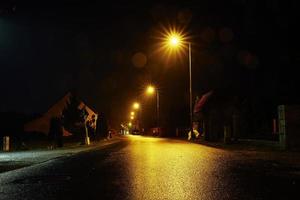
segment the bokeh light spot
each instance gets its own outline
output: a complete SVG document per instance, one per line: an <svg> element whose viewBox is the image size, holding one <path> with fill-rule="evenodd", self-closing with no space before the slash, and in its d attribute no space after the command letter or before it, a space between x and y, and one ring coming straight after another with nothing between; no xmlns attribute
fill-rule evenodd
<svg viewBox="0 0 300 200"><path fill-rule="evenodd" d="M147 62L147 58L143 53L139 52L135 54L134 55L132 58L132 62L135 67L140 68L144 67L145 66Z"/></svg>

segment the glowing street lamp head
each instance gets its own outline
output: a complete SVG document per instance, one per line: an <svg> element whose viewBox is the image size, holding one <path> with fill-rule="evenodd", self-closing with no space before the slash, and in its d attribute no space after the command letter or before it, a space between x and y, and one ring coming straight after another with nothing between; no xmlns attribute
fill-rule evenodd
<svg viewBox="0 0 300 200"><path fill-rule="evenodd" d="M131 121L130 123L129 121L128 126L131 127L132 125Z"/></svg>
<svg viewBox="0 0 300 200"><path fill-rule="evenodd" d="M148 93L146 94L153 94L155 90L156 89L152 86L150 84L147 88L146 92Z"/></svg>
<svg viewBox="0 0 300 200"><path fill-rule="evenodd" d="M185 33L183 29L178 28L174 27L175 28L170 27L172 28L165 28L162 33L162 35L160 38L162 41L161 45L162 44L158 50L158 51L162 51L165 55L167 59L168 60L174 53L180 57L186 52L187 45L186 44L189 39L187 35L187 33Z"/></svg>
<svg viewBox="0 0 300 200"><path fill-rule="evenodd" d="M140 104L136 102L133 104L133 108L135 109L139 109L140 108Z"/></svg>
<svg viewBox="0 0 300 200"><path fill-rule="evenodd" d="M134 118L134 116L131 116L130 119L133 120Z"/></svg>
<svg viewBox="0 0 300 200"><path fill-rule="evenodd" d="M172 32L167 33L166 38L166 45L170 47L171 48L178 48L182 46L184 42L185 38L183 37L185 36L180 33L175 31L170 31Z"/></svg>
<svg viewBox="0 0 300 200"><path fill-rule="evenodd" d="M174 47L178 47L178 45L180 45L182 38L180 37L181 36L175 33L172 33L172 34L168 36L168 42L170 46Z"/></svg>
<svg viewBox="0 0 300 200"><path fill-rule="evenodd" d="M132 117L133 115L134 117L135 113L133 111L130 113Z"/></svg>

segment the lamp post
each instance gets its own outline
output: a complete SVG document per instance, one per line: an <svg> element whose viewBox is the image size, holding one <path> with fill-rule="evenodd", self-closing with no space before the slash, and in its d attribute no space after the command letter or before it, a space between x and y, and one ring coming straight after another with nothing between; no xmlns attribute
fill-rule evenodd
<svg viewBox="0 0 300 200"><path fill-rule="evenodd" d="M191 58L192 60L191 55L191 44L189 41L188 45L189 53L189 99L190 115L190 126L191 134L193 134L193 116L192 99L192 69Z"/></svg>
<svg viewBox="0 0 300 200"><path fill-rule="evenodd" d="M192 134L193 132L193 117L192 98L192 62L191 43L189 42L184 42L184 36L180 35L180 34L173 31L168 34L166 40L167 38L166 45L169 47L173 48L177 48L182 47L184 43L187 43L188 49L188 55L189 73L189 102L190 126L190 130Z"/></svg>
<svg viewBox="0 0 300 200"><path fill-rule="evenodd" d="M148 92L146 93L150 95L153 94L155 91L156 93L156 107L157 121L157 125L158 131L159 133L160 119L160 106L159 91L156 87L155 89L152 85L149 85L147 88L146 92Z"/></svg>
<svg viewBox="0 0 300 200"><path fill-rule="evenodd" d="M141 112L140 114L141 110L140 105L138 102L134 102L133 107L133 109L137 111L136 121L137 122L136 125L136 127L137 125L139 130L141 125L141 123L140 125L141 117ZM135 114L131 115L131 117L135 118L132 116Z"/></svg>
<svg viewBox="0 0 300 200"><path fill-rule="evenodd" d="M137 102L136 101L133 105L133 108L137 110L140 108L140 104Z"/></svg>

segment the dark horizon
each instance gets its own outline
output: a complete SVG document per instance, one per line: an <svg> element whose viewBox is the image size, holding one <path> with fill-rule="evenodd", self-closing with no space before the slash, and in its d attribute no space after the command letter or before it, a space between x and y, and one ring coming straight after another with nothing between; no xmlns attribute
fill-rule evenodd
<svg viewBox="0 0 300 200"><path fill-rule="evenodd" d="M184 28L192 42L193 87L194 97L214 89L228 95L238 96L242 99L253 98L264 105L299 104L300 98L296 91L300 89L295 68L292 62L298 60L299 52L292 44L297 39L292 37L290 28L296 3L287 3L283 1L244 1L234 0L225 2L212 1L176 3L169 2L111 3L105 4L63 1L65 3L50 2L40 5L29 2L10 1L0 4L0 35L1 95L0 111L13 111L29 113L43 112L60 97L73 88L77 89L84 100L99 112L104 112L116 121L121 121L129 113L131 103L136 99L143 100L147 105L144 113L148 115L155 110L154 101L143 95L143 88L148 83L160 85L162 106L166 119L177 113L187 113L170 121L180 124L188 121L188 83L187 55L184 54L167 62L161 54L156 53L159 34L162 28L170 25ZM147 59L146 65L138 66L132 60L136 53L143 53Z"/></svg>

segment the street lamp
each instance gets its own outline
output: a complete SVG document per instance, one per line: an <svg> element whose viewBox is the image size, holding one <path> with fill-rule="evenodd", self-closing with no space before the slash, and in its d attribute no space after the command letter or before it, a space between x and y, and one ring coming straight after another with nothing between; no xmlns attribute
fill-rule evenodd
<svg viewBox="0 0 300 200"><path fill-rule="evenodd" d="M170 34L167 39L168 40L168 44L172 47L179 47L177 46L181 45L182 41L182 36L179 36L181 35L175 32L174 32Z"/></svg>
<svg viewBox="0 0 300 200"><path fill-rule="evenodd" d="M156 93L156 100L157 116L157 123L158 133L159 131L160 122L159 124L160 113L159 109L160 109L159 94L159 90L151 85L149 85L146 90L146 92L148 95L152 95L155 91Z"/></svg>
<svg viewBox="0 0 300 200"><path fill-rule="evenodd" d="M168 45L168 47L175 48L179 48L183 46L185 42L186 43L187 43L188 47L188 51L189 67L189 101L190 119L190 125L191 135L193 132L193 118L192 99L192 69L191 58L192 60L191 53L191 44L190 42L186 42L184 40L184 35L181 34L176 32L177 31L171 31L167 36L166 41L166 45Z"/></svg>
<svg viewBox="0 0 300 200"><path fill-rule="evenodd" d="M128 135L131 130L132 124L132 123L130 121L128 124L127 133Z"/></svg>
<svg viewBox="0 0 300 200"><path fill-rule="evenodd" d="M140 108L140 104L136 102L133 104L133 108L137 110Z"/></svg>
<svg viewBox="0 0 300 200"><path fill-rule="evenodd" d="M138 127L139 130L140 126L141 115L140 111L141 113L140 104L138 102L134 102L133 104L133 108L136 110L137 110L136 125L137 126L136 129ZM134 118L134 114L132 115L131 113L131 117L132 121Z"/></svg>
<svg viewBox="0 0 300 200"><path fill-rule="evenodd" d="M149 85L146 90L147 94L151 94L150 95L154 93L155 92L155 88L151 85Z"/></svg>

